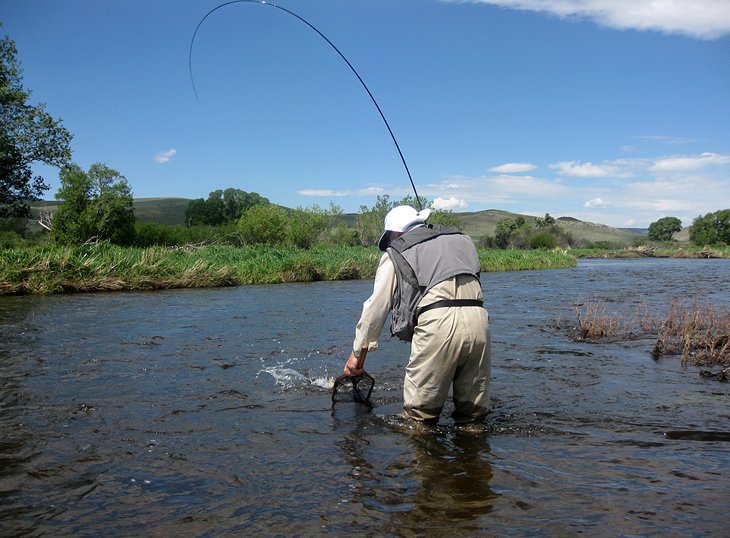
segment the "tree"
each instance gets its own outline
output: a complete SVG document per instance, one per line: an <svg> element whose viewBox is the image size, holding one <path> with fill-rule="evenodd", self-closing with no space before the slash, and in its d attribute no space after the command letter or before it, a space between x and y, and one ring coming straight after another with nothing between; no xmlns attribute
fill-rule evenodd
<svg viewBox="0 0 730 538"><path fill-rule="evenodd" d="M49 187L41 176L33 176L32 164L37 162L60 167L67 163L71 157L70 143L71 135L61 124L61 119L55 120L46 111L43 103L33 106L28 103L32 93L22 87L22 70L16 58L17 52L14 41L6 36L0 40L0 218L17 217L28 217L30 210L28 201L39 199Z"/></svg>
<svg viewBox="0 0 730 538"><path fill-rule="evenodd" d="M361 244L366 245L376 244L382 234L385 217L389 210L400 205L409 205L417 209L418 207L431 208L432 202L421 196L418 201L415 196L409 195L400 200L391 202L388 195L377 196L375 205L371 208L362 205L357 220L357 229L360 236ZM427 222L431 224L437 224L463 229L463 223L461 219L450 211L442 210L433 210Z"/></svg>
<svg viewBox="0 0 730 538"><path fill-rule="evenodd" d="M546 212L544 219L537 217L535 223L538 228L546 228L556 225L556 220Z"/></svg>
<svg viewBox="0 0 730 538"><path fill-rule="evenodd" d="M702 245L730 244L730 209L726 209L695 218L689 229L690 240L697 245L704 246Z"/></svg>
<svg viewBox="0 0 730 538"><path fill-rule="evenodd" d="M134 238L135 222L132 193L124 176L102 163L94 163L86 173L77 165L72 163L63 167L60 175L61 187L56 196L62 203L52 219L52 236L55 242L70 244L79 244L93 239L106 240L121 245L131 244Z"/></svg>
<svg viewBox="0 0 730 538"><path fill-rule="evenodd" d="M496 224L494 243L498 248L505 249L509 247L512 234L521 228L527 226L525 220L522 216L517 216L519 217L500 219Z"/></svg>
<svg viewBox="0 0 730 538"><path fill-rule="evenodd" d="M384 220L387 212L398 204L391 203L388 194L381 196L377 196L375 205L371 208L361 205L357 220L357 230L360 237L360 241L362 245L373 245L377 243L383 231Z"/></svg>
<svg viewBox="0 0 730 538"><path fill-rule="evenodd" d="M674 233L681 231L682 227L681 220L675 217L664 217L655 222L651 223L648 230L648 239L655 241L670 241Z"/></svg>
<svg viewBox="0 0 730 538"><path fill-rule="evenodd" d="M250 193L239 189L229 188L223 190L217 190L210 193L207 200L199 199L191 200L186 208L185 217L189 226L198 225L220 226L226 223L237 221L247 209L257 204L268 204L269 200L254 192Z"/></svg>

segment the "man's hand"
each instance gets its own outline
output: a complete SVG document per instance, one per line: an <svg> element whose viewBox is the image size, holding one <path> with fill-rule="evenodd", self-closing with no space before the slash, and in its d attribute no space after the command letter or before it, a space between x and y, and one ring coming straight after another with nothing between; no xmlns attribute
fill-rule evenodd
<svg viewBox="0 0 730 538"><path fill-rule="evenodd" d="M344 374L348 376L355 376L360 374L364 371L362 367L365 357L366 349L361 350L361 357L359 358L355 356L354 351L352 351L349 357L346 362L345 366L343 370Z"/></svg>

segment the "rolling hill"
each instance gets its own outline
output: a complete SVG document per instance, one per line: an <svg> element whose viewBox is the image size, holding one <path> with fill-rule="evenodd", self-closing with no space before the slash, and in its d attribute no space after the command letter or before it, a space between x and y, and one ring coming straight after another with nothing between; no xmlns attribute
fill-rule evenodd
<svg viewBox="0 0 730 538"><path fill-rule="evenodd" d="M638 230L626 230L578 220L571 217L560 217L555 220L578 242L584 244L603 242L619 247L633 245L637 240L646 237ZM181 226L185 226L185 210L190 199L170 197L171 198L142 198L134 200L135 215L139 221ZM457 213L464 225L464 231L475 240L494 235L497 221L508 218L523 217L527 223L534 224L536 217L517 214L501 210L492 209L483 211ZM33 215L37 217L40 211L54 211L58 205L54 200L44 202L35 202L32 207ZM346 214L345 219L348 224L353 225L356 219L356 214Z"/></svg>

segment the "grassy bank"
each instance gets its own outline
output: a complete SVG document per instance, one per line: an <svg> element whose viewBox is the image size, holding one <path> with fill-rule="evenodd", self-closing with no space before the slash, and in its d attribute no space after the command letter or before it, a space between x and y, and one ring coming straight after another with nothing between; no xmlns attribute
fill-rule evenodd
<svg viewBox="0 0 730 538"><path fill-rule="evenodd" d="M373 279L380 255L378 249L359 247L317 248L309 250L290 248L251 247L239 248L222 246L193 249L145 248L125 248L107 244L72 247L48 247L0 249L0 295L45 294L80 292L212 287L290 282L309 282L323 280ZM482 271L507 271L569 267L575 266L575 257L564 253L533 251L504 251L479 249Z"/></svg>
<svg viewBox="0 0 730 538"><path fill-rule="evenodd" d="M689 258L693 259L710 258L717 258L730 259L730 247L722 247L718 246L712 247L707 246L701 247L690 245L677 246L669 245L664 246L644 246L613 250L609 249L574 249L569 252L579 258L641 258L645 257L666 258Z"/></svg>

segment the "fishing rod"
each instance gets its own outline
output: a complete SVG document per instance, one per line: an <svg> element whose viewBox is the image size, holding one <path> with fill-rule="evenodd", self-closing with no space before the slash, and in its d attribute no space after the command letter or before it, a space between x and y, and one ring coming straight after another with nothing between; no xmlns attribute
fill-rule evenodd
<svg viewBox="0 0 730 538"><path fill-rule="evenodd" d="M375 106L387 129L396 148L409 179L415 195L419 210L423 209L422 205L409 169L399 145L393 132L385 116L372 93L356 70L339 49L318 29L305 19L296 13L279 5L261 0L233 0L223 3L210 10L200 21L196 27L190 42L189 51L189 73L193 91L198 102L199 100L198 93L194 81L192 65L192 53L195 39L199 30L206 19L215 12L229 5L241 3L252 3L275 8L294 17L305 24L327 42L347 65L357 78L369 96Z"/></svg>

